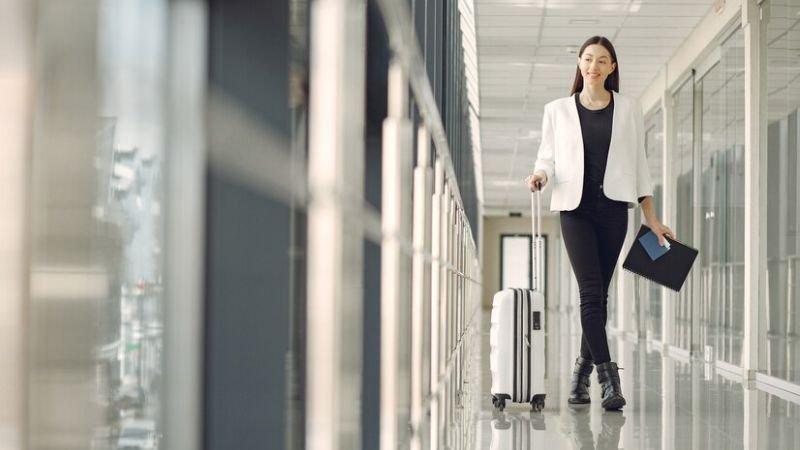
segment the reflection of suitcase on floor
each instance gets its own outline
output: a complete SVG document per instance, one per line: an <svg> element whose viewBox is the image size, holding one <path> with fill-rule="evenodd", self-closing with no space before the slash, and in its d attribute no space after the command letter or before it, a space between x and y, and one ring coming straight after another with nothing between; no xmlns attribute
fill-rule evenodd
<svg viewBox="0 0 800 450"><path fill-rule="evenodd" d="M540 411L544 406L545 399L544 386L545 352L545 300L541 288L542 266L541 205L540 193L533 196L533 211L532 218L534 257L534 289L505 289L494 294L491 316L490 343L490 361L492 380L491 394L494 406L502 412L507 402L520 403L530 403L534 411Z"/></svg>
<svg viewBox="0 0 800 450"><path fill-rule="evenodd" d="M529 414L530 418L522 414L508 414L501 412L497 412L494 416L492 423L491 443L490 450L515 450L544 449L544 441L545 419L544 414L536 412Z"/></svg>

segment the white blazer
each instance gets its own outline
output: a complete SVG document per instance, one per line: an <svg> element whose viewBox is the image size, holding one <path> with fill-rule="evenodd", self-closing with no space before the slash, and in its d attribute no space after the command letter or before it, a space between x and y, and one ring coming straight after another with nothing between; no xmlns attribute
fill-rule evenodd
<svg viewBox="0 0 800 450"><path fill-rule="evenodd" d="M580 203L583 188L584 166L584 147L579 116L574 97L570 96L553 101L545 105L541 139L534 171L543 171L547 177L546 189L552 185L551 211L575 210ZM645 150L643 117L640 103L634 99L613 92L614 106L611 138L603 184L603 191L608 198L628 202L630 208L638 204L638 197L652 196L652 185Z"/></svg>

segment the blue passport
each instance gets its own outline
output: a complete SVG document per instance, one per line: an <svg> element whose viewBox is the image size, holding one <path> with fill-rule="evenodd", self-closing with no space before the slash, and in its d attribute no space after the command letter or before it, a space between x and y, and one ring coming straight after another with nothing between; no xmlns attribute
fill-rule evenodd
<svg viewBox="0 0 800 450"><path fill-rule="evenodd" d="M638 239L644 249L651 259L654 261L661 257L669 251L669 247L659 245L658 238L652 231L649 231L644 234Z"/></svg>

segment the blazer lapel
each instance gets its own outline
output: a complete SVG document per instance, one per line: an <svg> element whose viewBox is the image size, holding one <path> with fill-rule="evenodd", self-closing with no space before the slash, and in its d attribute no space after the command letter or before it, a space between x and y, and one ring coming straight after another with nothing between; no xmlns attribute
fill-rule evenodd
<svg viewBox="0 0 800 450"><path fill-rule="evenodd" d="M568 114L571 123L568 129L577 130L575 134L577 138L577 146L579 158L578 165L581 169L583 167L584 147L581 125L576 102L574 96L569 97Z"/></svg>
<svg viewBox="0 0 800 450"><path fill-rule="evenodd" d="M618 167L616 160L616 139L621 131L617 128L621 118L626 111L619 111L622 109L626 108L625 99L621 99L619 95L612 93L614 103L612 117L612 128L608 154L606 174L610 171L615 172ZM612 173L612 175L617 175L616 173Z"/></svg>

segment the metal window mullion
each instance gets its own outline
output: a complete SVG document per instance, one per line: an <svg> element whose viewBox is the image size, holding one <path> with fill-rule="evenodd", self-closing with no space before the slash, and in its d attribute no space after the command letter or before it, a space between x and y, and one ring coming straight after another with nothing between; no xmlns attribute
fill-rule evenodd
<svg viewBox="0 0 800 450"><path fill-rule="evenodd" d="M466 329L468 313L469 309L468 308L469 282L468 278L470 275L469 259L473 256L470 251L468 243L469 239L469 230L465 226L463 230L462 247L463 251L462 256L462 269L464 272L465 276L462 280L463 289L462 310L462 326Z"/></svg>
<svg viewBox="0 0 800 450"><path fill-rule="evenodd" d="M702 166L703 144L702 138L703 102L703 81L697 77L698 81L693 86L693 133L692 152L693 158L692 183L694 187L692 191L692 242L701 242L702 228L701 208L703 203L702 176ZM691 354L698 355L702 353L704 344L701 335L700 318L702 298L697 298L702 296L701 284L702 280L701 265L697 263L692 270L694 275L691 279L691 294L698 300L689 302L687 309L689 315L690 331L688 348Z"/></svg>
<svg viewBox="0 0 800 450"><path fill-rule="evenodd" d="M455 317L457 333L458 333L457 341L463 339L463 330L461 318L462 314L463 288L463 268L461 264L463 235L462 228L463 216L459 214L457 222L457 232L456 259L457 274L455 278L456 280L456 308ZM462 387L461 384L463 380L463 361L462 356L464 347L462 345L458 351L457 381L460 391Z"/></svg>
<svg viewBox="0 0 800 450"><path fill-rule="evenodd" d="M455 349L457 332L455 318L456 296L457 298L456 283L455 258L457 242L456 229L456 221L458 206L451 196L449 199L450 205L448 223L448 295L447 299L448 303L448 342L447 355L448 359L452 359L453 350Z"/></svg>
<svg viewBox="0 0 800 450"><path fill-rule="evenodd" d="M464 275L461 280L462 291L461 308L461 325L466 333L467 326L468 290L469 279L468 281L469 274L468 259L470 255L468 245L469 233L468 228L464 225L462 229L461 250L462 248L461 259L461 270ZM465 217L465 223L467 220Z"/></svg>
<svg viewBox="0 0 800 450"><path fill-rule="evenodd" d="M443 299L445 303L444 313L445 317L444 325L446 338L444 352L443 356L444 370L448 376L446 376L446 383L443 419L447 428L446 439L447 446L452 446L452 421L453 405L452 401L453 397L453 385L451 376L450 376L452 368L448 368L452 361L451 358L453 345L452 341L453 330L452 315L453 277L452 260L453 236L453 225L454 208L455 204L452 199L450 184L451 180L446 178L445 201L447 205L447 213L444 225L446 236L446 250L444 254L446 255L445 268L446 289Z"/></svg>
<svg viewBox="0 0 800 450"><path fill-rule="evenodd" d="M421 429L424 419L423 401L426 391L424 384L425 374L425 315L426 305L430 305L430 264L426 261L425 254L431 251L431 191L433 172L429 163L429 136L423 124L417 131L417 147L418 163L414 171L413 218L414 222L412 239L414 248L412 285L412 354L411 375L412 379L411 420L412 435L411 440L411 450L422 450Z"/></svg>
<svg viewBox="0 0 800 450"><path fill-rule="evenodd" d="M441 259L441 292L439 300L440 306L440 357L439 362L440 366L439 370L440 374L444 371L448 357L449 341L448 317L449 273L449 242L450 236L449 229L451 202L449 201L450 195L450 190L447 181L445 177L443 194L441 199L442 205L441 240L442 238Z"/></svg>
<svg viewBox="0 0 800 450"><path fill-rule="evenodd" d="M761 8L757 0L745 0L742 4L742 25L744 33L745 76L745 200L744 249L745 253L744 294L744 333L742 362L744 382L749 385L754 382L759 365L764 336L760 336L763 325L762 305L769 304L765 294L767 287L766 236L767 190L765 184L767 177L767 113L766 64L767 60L766 23L761 21ZM745 443L749 437L745 426ZM747 420L753 415L745 411Z"/></svg>
<svg viewBox="0 0 800 450"><path fill-rule="evenodd" d="M450 353L452 346L452 326L451 322L452 294L452 231L453 202L451 200L449 186L445 189L446 194L445 198L445 202L447 206L445 220L443 224L445 236L444 267L445 290L443 294L442 300L444 304L444 332L446 337L444 342L443 361L445 365L450 358Z"/></svg>
<svg viewBox="0 0 800 450"><path fill-rule="evenodd" d="M410 285L405 260L409 257L403 253L402 242L410 239L411 229L409 220L411 207L407 193L411 184L412 148L411 141L412 125L407 116L407 78L402 67L393 60L389 67L388 88L388 106L389 114L383 125L382 192L382 223L383 237L381 251L381 348L380 449L385 450L394 450L399 444L398 418L406 400L400 396L407 391L401 372L405 372L401 366L402 346L401 340L409 338L401 332L404 325L403 309L409 305Z"/></svg>
<svg viewBox="0 0 800 450"><path fill-rule="evenodd" d="M463 216L459 224L459 234L458 257L458 270L459 274L458 279L458 290L459 294L458 299L458 327L462 336L463 336L464 330L463 316L465 294L464 289L464 282L466 274L464 268L463 261L464 253L464 238L465 236L463 223L464 219Z"/></svg>
<svg viewBox="0 0 800 450"><path fill-rule="evenodd" d="M166 448L201 448L203 435L202 419L203 391L203 282L204 268L206 167L205 116L208 29L206 2L188 0L169 2L169 78L166 102L168 118L166 140L169 151L165 153L166 160L164 164L165 228L164 274L165 278L164 326L163 395L162 427L166 431L162 445Z"/></svg>
<svg viewBox="0 0 800 450"><path fill-rule="evenodd" d="M440 80L436 82L437 88L444 84L441 112L438 107L431 88L420 53L418 43L408 31L413 28L407 4L390 0L378 0L377 4L383 16L390 39L391 48L398 60L410 73L409 81L422 118L434 141L436 154L442 161L446 179L457 179L453 159L448 146L451 127L445 129L442 117L449 123L448 116L452 111L451 93L452 83L450 59L452 54L448 32L451 27L447 21L450 8L443 4L445 29L442 35L443 40L441 48L444 54L441 58L442 72L447 78L446 82ZM457 183L453 183L450 187L452 195L460 206L464 204Z"/></svg>
<svg viewBox="0 0 800 450"><path fill-rule="evenodd" d="M460 209L457 208L453 225L454 231L453 260L454 271L453 275L454 291L452 296L453 302L453 328L454 332L453 339L453 351L455 347L461 336L460 319L460 305L461 293L460 289L461 273L459 261L460 256L461 224L461 220ZM458 365L456 373L458 375ZM458 383L458 378L455 382Z"/></svg>
<svg viewBox="0 0 800 450"><path fill-rule="evenodd" d="M441 347L440 343L441 335L440 317L441 313L440 307L441 291L441 249L442 234L441 230L442 214L442 197L444 172L441 161L437 157L434 163L434 191L431 204L431 253L432 257L431 272L430 298L431 308L430 325L431 331L430 354L430 389L432 394L431 401L430 439L429 446L432 450L438 449L439 435L439 419L440 415L439 382L441 371Z"/></svg>
<svg viewBox="0 0 800 450"><path fill-rule="evenodd" d="M357 212L363 211L364 183L364 112L366 32L366 3L362 0L315 0L311 5L311 16L309 134L308 281L306 412L306 449L322 450L360 447L363 292L363 256L364 224Z"/></svg>
<svg viewBox="0 0 800 450"><path fill-rule="evenodd" d="M460 255L461 224L462 218L461 214L462 209L457 206L454 224L454 235L453 258L453 265L454 269L453 280L454 284L453 305L454 338L453 345L453 352L456 352L457 347L462 335L461 333L459 317L460 313L460 283L462 275L458 264ZM459 357L455 353L454 357Z"/></svg>

